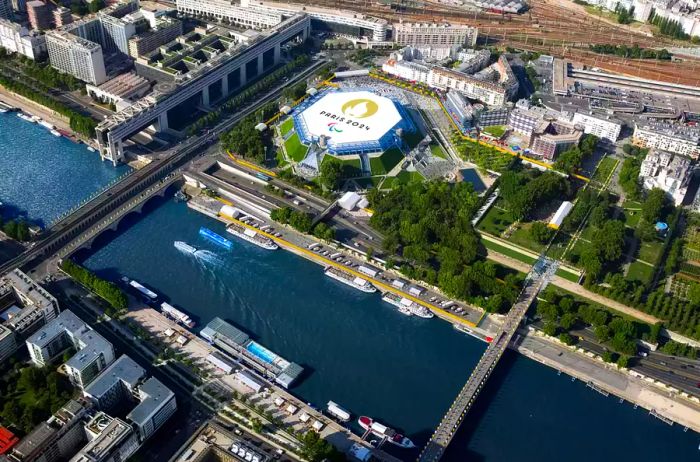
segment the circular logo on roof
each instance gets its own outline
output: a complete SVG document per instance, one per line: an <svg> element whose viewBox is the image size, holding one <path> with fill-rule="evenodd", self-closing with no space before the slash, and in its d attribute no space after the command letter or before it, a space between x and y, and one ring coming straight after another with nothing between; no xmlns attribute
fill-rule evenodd
<svg viewBox="0 0 700 462"><path fill-rule="evenodd" d="M356 99L353 99L343 104L341 110L346 116L354 118L366 118L372 116L378 111L379 107L376 102L365 98L360 98Z"/></svg>

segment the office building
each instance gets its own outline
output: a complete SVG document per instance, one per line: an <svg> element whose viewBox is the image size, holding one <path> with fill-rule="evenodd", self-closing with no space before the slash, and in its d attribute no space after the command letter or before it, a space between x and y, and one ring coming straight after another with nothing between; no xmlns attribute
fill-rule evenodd
<svg viewBox="0 0 700 462"><path fill-rule="evenodd" d="M133 404L134 400L138 400L138 404L127 414L127 420L133 424L137 430L139 442L143 442L159 429L168 418L173 415L177 407L174 393L158 380L154 378L146 379L146 371L126 355L122 356L99 375L84 391L84 396L94 403L99 410L106 412L118 409L122 412Z"/></svg>
<svg viewBox="0 0 700 462"><path fill-rule="evenodd" d="M12 20L14 18L13 11L13 6L11 0L0 0L0 19Z"/></svg>
<svg viewBox="0 0 700 462"><path fill-rule="evenodd" d="M102 49L99 44L64 31L52 31L46 35L47 48L51 65L58 70L71 75L85 82L99 85L107 80L107 78Z"/></svg>
<svg viewBox="0 0 700 462"><path fill-rule="evenodd" d="M572 125L561 121L556 120L552 121L545 121L534 134L530 149L532 153L548 161L555 161L559 154L575 146L577 146L582 136L582 132Z"/></svg>
<svg viewBox="0 0 700 462"><path fill-rule="evenodd" d="M174 393L164 385L157 379L152 377L147 380L138 387L137 392L140 403L127 415L127 419L134 424L138 431L139 437L139 441L143 442L151 436L178 410Z"/></svg>
<svg viewBox="0 0 700 462"><path fill-rule="evenodd" d="M127 422L100 412L95 415L85 426L85 431L90 441L76 454L71 458L69 462L122 462L128 460L140 447L138 436L132 427Z"/></svg>
<svg viewBox="0 0 700 462"><path fill-rule="evenodd" d="M22 55L33 60L42 60L47 54L45 35L32 31L21 25L5 19L0 19L0 46L9 52Z"/></svg>
<svg viewBox="0 0 700 462"><path fill-rule="evenodd" d="M99 410L108 412L112 410L120 403L126 401L130 401L134 391L138 384L145 378L146 374L145 370L129 357L125 355L122 355L106 369L91 383L84 389L83 395L94 403Z"/></svg>
<svg viewBox="0 0 700 462"><path fill-rule="evenodd" d="M464 25L454 25L446 23L417 23L401 22L393 24L393 41L400 45L410 45L415 46L424 45L444 47L448 48L453 46L462 47L473 47L476 43L479 29Z"/></svg>
<svg viewBox="0 0 700 462"><path fill-rule="evenodd" d="M92 408L88 401L80 399L69 401L51 417L37 426L14 447L8 457L8 461L15 462L54 462L69 459L87 440L83 425L84 421L88 419Z"/></svg>
<svg viewBox="0 0 700 462"><path fill-rule="evenodd" d="M150 52L165 44L174 40L179 36L183 34L183 26L180 20L168 16L155 19L155 25L149 30L138 34L132 37L128 41L128 54L133 57L137 58Z"/></svg>
<svg viewBox="0 0 700 462"><path fill-rule="evenodd" d="M103 31L104 40L101 44L104 52L119 52L126 55L129 55L129 39L138 34L146 31L149 26L148 20L140 12L134 12L122 16L118 16L113 14L103 13L98 14Z"/></svg>
<svg viewBox="0 0 700 462"><path fill-rule="evenodd" d="M38 0L34 0L26 3L27 11L29 22L33 30L47 30L52 27L53 17L49 5L42 1Z"/></svg>
<svg viewBox="0 0 700 462"><path fill-rule="evenodd" d="M194 436L185 443L170 460L174 462L212 462L216 461L235 462L270 462L270 457L249 441L224 428L214 421L210 421L198 429ZM356 460L370 460L366 458Z"/></svg>
<svg viewBox="0 0 700 462"><path fill-rule="evenodd" d="M14 353L22 342L42 326L56 317L59 311L58 304L55 298L19 269L15 269L0 279L0 362Z"/></svg>
<svg viewBox="0 0 700 462"><path fill-rule="evenodd" d="M474 109L472 105L467 101L465 97L455 90L450 90L447 94L445 102L445 108L458 126L464 131L468 131L473 127Z"/></svg>
<svg viewBox="0 0 700 462"><path fill-rule="evenodd" d="M680 206L685 198L690 180L692 177L693 171L691 167L691 160L686 157L662 151L650 151L640 166L640 172L639 176L645 190L650 190L656 188L664 190L676 206Z"/></svg>
<svg viewBox="0 0 700 462"><path fill-rule="evenodd" d="M353 11L323 7L306 4L277 2L260 0L241 0L241 7L251 10L281 15L286 18L301 14L307 14L311 19L311 29L320 32L327 32L343 36L353 40L357 39L366 43L373 42L386 42L389 27L386 20L369 16Z"/></svg>
<svg viewBox="0 0 700 462"><path fill-rule="evenodd" d="M55 27L62 27L67 25L73 22L73 18L70 9L60 6L53 11L53 22Z"/></svg>
<svg viewBox="0 0 700 462"><path fill-rule="evenodd" d="M69 378L74 385L82 389L88 384L104 369L114 361L114 351L111 344L77 316L69 310L65 310L26 340L27 346L33 363L40 367L46 366L69 348L74 348L76 352L63 366Z"/></svg>
<svg viewBox="0 0 700 462"><path fill-rule="evenodd" d="M499 126L506 125L510 114L510 108L507 106L495 106L485 107L480 104L474 106L474 116L475 122L480 128L492 126Z"/></svg>
<svg viewBox="0 0 700 462"><path fill-rule="evenodd" d="M571 119L571 122L575 125L583 127L585 134L591 134L596 136L602 140L605 140L611 143L616 142L622 129L622 123L619 121L606 116L597 115L590 113L576 112Z"/></svg>
<svg viewBox="0 0 700 462"><path fill-rule="evenodd" d="M636 124L632 140L633 144L645 148L669 152L674 154L678 154L696 159L700 156L700 130L696 127L689 127L665 123L657 123L644 125Z"/></svg>
<svg viewBox="0 0 700 462"><path fill-rule="evenodd" d="M222 21L240 26L254 28L266 28L275 26L282 22L283 18L281 13L248 8L244 7L243 5L239 6L230 0L176 0L177 9L179 13L200 17L211 20Z"/></svg>
<svg viewBox="0 0 700 462"><path fill-rule="evenodd" d="M542 122L545 114L544 111L531 109L522 109L517 107L510 112L507 123L513 132L530 137L536 130Z"/></svg>

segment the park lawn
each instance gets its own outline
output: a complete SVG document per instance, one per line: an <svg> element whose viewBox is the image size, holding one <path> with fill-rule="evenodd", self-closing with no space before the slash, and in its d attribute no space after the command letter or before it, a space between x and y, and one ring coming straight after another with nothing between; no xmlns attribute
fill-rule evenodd
<svg viewBox="0 0 700 462"><path fill-rule="evenodd" d="M369 158L372 175L385 175L390 171L400 162L404 159L403 154L400 149L394 147L386 151L379 156Z"/></svg>
<svg viewBox="0 0 700 462"><path fill-rule="evenodd" d="M381 184L381 188L379 189L392 189L399 184L399 183L396 177L386 177L384 181Z"/></svg>
<svg viewBox="0 0 700 462"><path fill-rule="evenodd" d="M275 155L276 168L281 168L285 167L288 163L284 157L284 153L283 153L282 149L277 148Z"/></svg>
<svg viewBox="0 0 700 462"><path fill-rule="evenodd" d="M360 177L362 174L361 162L359 158L354 159L340 159L344 166L343 170L345 174L344 176L348 178Z"/></svg>
<svg viewBox="0 0 700 462"><path fill-rule="evenodd" d="M531 257L509 248L485 239L481 241L486 248L493 251L507 256L527 264L534 264L536 258Z"/></svg>
<svg viewBox="0 0 700 462"><path fill-rule="evenodd" d="M626 209L628 208L641 210L642 206L642 203L637 201L629 200L625 200L622 205L622 207Z"/></svg>
<svg viewBox="0 0 700 462"><path fill-rule="evenodd" d="M518 229L513 232L507 240L515 245L519 245L520 246L538 253L542 251L545 246L535 241L530 235L530 230L532 226L532 223L521 223L518 227Z"/></svg>
<svg viewBox="0 0 700 462"><path fill-rule="evenodd" d="M411 171L403 170L395 177L399 183L407 184L413 182L419 182L423 181L424 177L420 173L416 171Z"/></svg>
<svg viewBox="0 0 700 462"><path fill-rule="evenodd" d="M599 162L592 179L601 183L605 183L618 163L617 159L610 157L605 157Z"/></svg>
<svg viewBox="0 0 700 462"><path fill-rule="evenodd" d="M290 117L280 124L280 131L282 135L283 136L284 136L288 133L294 128L293 119L294 118Z"/></svg>
<svg viewBox="0 0 700 462"><path fill-rule="evenodd" d="M590 245L590 243L583 241L579 239L567 253L565 256L565 259L574 266L577 266L581 254L582 254L583 250L586 246Z"/></svg>
<svg viewBox="0 0 700 462"><path fill-rule="evenodd" d="M438 144L431 143L430 145L431 153L435 156L443 159L447 159L447 155L444 149Z"/></svg>
<svg viewBox="0 0 700 462"><path fill-rule="evenodd" d="M482 132L489 134L495 137L500 139L505 133L506 131L506 127L501 125L495 125L493 126L489 126L482 128Z"/></svg>
<svg viewBox="0 0 700 462"><path fill-rule="evenodd" d="M498 207L500 201L497 201L482 218L477 226L478 229L497 236L500 236L514 221L509 212Z"/></svg>
<svg viewBox="0 0 700 462"><path fill-rule="evenodd" d="M638 251L637 259L644 261L653 265L657 264L663 250L663 242L659 240L655 240L651 242L643 242L640 247Z"/></svg>
<svg viewBox="0 0 700 462"><path fill-rule="evenodd" d="M308 148L302 144L297 134L296 133L285 141L285 146L288 156L292 159L297 162L301 162L304 158L308 150Z"/></svg>
<svg viewBox="0 0 700 462"><path fill-rule="evenodd" d="M641 214L641 210L636 210L624 209L623 213L625 225L634 229L637 227L640 220Z"/></svg>
<svg viewBox="0 0 700 462"><path fill-rule="evenodd" d="M654 272L654 267L645 264L638 261L633 261L630 265L627 275L627 280L636 280L646 284L650 281L653 276Z"/></svg>
<svg viewBox="0 0 700 462"><path fill-rule="evenodd" d="M558 268L555 274L558 276L575 283L578 283L580 276L565 270L561 268Z"/></svg>

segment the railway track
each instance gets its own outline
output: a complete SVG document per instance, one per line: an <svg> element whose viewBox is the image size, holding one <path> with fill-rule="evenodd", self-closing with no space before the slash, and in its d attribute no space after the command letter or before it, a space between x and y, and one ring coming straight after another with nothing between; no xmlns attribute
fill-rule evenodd
<svg viewBox="0 0 700 462"><path fill-rule="evenodd" d="M480 35L487 45L507 46L546 53L610 71L637 77L691 85L700 85L700 78L695 77L697 66L700 60L685 58L680 62L658 62L654 60L632 60L610 55L597 54L589 51L589 44L621 44L646 48L659 48L671 46L678 43L664 37L650 37L641 32L634 31L619 25L612 24L573 8L562 5L553 0L530 0L530 11L520 15L470 11L464 8L427 1L423 7L405 6L400 8L383 5L368 0L360 3L349 0L313 0L316 5L332 8L359 11L368 15L383 18L390 22L397 22L401 19L419 22L437 22L446 21L480 28ZM301 0L291 0L302 4Z"/></svg>

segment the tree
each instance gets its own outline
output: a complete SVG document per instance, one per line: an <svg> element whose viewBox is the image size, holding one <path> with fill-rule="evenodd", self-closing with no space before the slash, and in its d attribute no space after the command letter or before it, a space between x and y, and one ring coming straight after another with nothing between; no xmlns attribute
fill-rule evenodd
<svg viewBox="0 0 700 462"><path fill-rule="evenodd" d="M572 313L567 313L562 316L560 320L560 324L563 329L568 330L575 326L575 325L578 321L578 317L576 314Z"/></svg>
<svg viewBox="0 0 700 462"><path fill-rule="evenodd" d="M337 450L327 441L321 438L319 434L313 431L309 431L298 436L299 441L302 443L301 454L304 459L310 462L320 462L324 461L333 462L345 461L344 455Z"/></svg>
<svg viewBox="0 0 700 462"><path fill-rule="evenodd" d="M90 13L96 13L105 7L105 5L104 0L91 0L88 5L88 9Z"/></svg>
<svg viewBox="0 0 700 462"><path fill-rule="evenodd" d="M602 359L606 362L611 363L615 360L614 359L613 353L607 350L602 353Z"/></svg>
<svg viewBox="0 0 700 462"><path fill-rule="evenodd" d="M551 321L549 321L544 324L543 329L542 329L545 334L549 336L556 336L558 331L558 327L556 323Z"/></svg>
<svg viewBox="0 0 700 462"><path fill-rule="evenodd" d="M254 432L259 434L262 433L265 427L264 426L260 419L259 419L255 417L250 420L251 427Z"/></svg>
<svg viewBox="0 0 700 462"><path fill-rule="evenodd" d="M530 229L530 236L537 242L541 244L546 244L551 238L553 234L553 230L544 223L539 221L535 221L532 225Z"/></svg>
<svg viewBox="0 0 700 462"><path fill-rule="evenodd" d="M581 151L577 146L572 148L559 154L559 155L554 163L554 169L567 173L572 173L576 171L580 168L583 159L583 155Z"/></svg>
<svg viewBox="0 0 700 462"><path fill-rule="evenodd" d="M567 345L572 345L576 342L575 341L574 337L569 334L564 332L559 335L559 340L563 343Z"/></svg>
<svg viewBox="0 0 700 462"><path fill-rule="evenodd" d="M328 159L321 163L319 180L324 187L331 190L336 190L340 186L340 182L343 177L344 164L338 159L328 155Z"/></svg>
<svg viewBox="0 0 700 462"><path fill-rule="evenodd" d="M617 366L621 368L627 368L629 363L629 356L625 355L620 355L617 361Z"/></svg>
<svg viewBox="0 0 700 462"><path fill-rule="evenodd" d="M642 206L642 215L641 219L652 225L661 219L662 212L667 202L666 194L661 188L653 188L648 194Z"/></svg>

